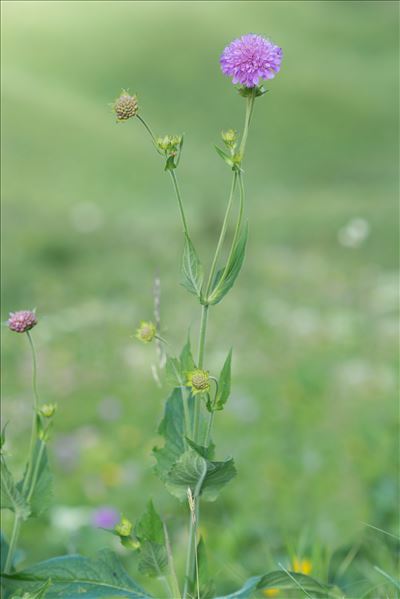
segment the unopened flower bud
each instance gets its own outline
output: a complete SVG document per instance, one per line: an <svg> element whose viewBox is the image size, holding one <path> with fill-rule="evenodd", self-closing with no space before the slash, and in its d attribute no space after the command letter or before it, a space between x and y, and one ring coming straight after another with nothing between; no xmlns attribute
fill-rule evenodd
<svg viewBox="0 0 400 599"><path fill-rule="evenodd" d="M116 525L114 529L117 534L122 537L130 537L132 532L132 528L133 528L132 524L129 520L124 517L121 517L121 519L120 523Z"/></svg>
<svg viewBox="0 0 400 599"><path fill-rule="evenodd" d="M22 333L26 332L33 328L38 322L34 311L24 310L11 313L7 323L10 329L15 332Z"/></svg>
<svg viewBox="0 0 400 599"><path fill-rule="evenodd" d="M138 112L138 105L136 96L131 96L124 90L114 104L113 109L116 115L118 121L124 121L136 116Z"/></svg>
<svg viewBox="0 0 400 599"><path fill-rule="evenodd" d="M208 371L200 369L196 369L187 373L187 386L191 387L192 393L194 395L196 394L208 392L210 388L210 380Z"/></svg>
<svg viewBox="0 0 400 599"><path fill-rule="evenodd" d="M150 320L149 322L145 321L141 321L136 333L136 338L145 343L151 342L154 338L156 334L156 327Z"/></svg>
<svg viewBox="0 0 400 599"><path fill-rule="evenodd" d="M224 130L221 134L222 139L226 146L230 148L234 148L236 147L237 139L237 133L234 129L230 129L224 133Z"/></svg>
<svg viewBox="0 0 400 599"><path fill-rule="evenodd" d="M39 411L42 416L46 418L50 418L53 416L57 409L57 405L55 404L44 404L40 407Z"/></svg>
<svg viewBox="0 0 400 599"><path fill-rule="evenodd" d="M177 152L182 141L182 136L175 135L173 136L165 135L167 136L157 138L156 143L157 146L160 151L164 152L168 155L175 155Z"/></svg>

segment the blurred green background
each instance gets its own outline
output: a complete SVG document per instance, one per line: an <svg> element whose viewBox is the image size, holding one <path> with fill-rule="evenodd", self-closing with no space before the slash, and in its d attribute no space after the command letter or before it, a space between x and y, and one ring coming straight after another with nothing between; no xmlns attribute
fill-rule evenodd
<svg viewBox="0 0 400 599"><path fill-rule="evenodd" d="M163 334L178 353L190 326L195 343L200 309L179 283L179 264L182 248L181 227L170 181L139 122L116 124L109 105L124 87L138 94L141 111L157 134L185 132L186 140L178 174L194 240L206 264L211 258L226 203L230 174L213 149L222 128L242 128L245 102L219 70L218 55L233 38L252 31L269 36L285 51L281 73L268 86L270 92L257 101L246 160L247 208L250 236L245 268L225 302L211 311L206 366L217 373L230 346L234 347L233 394L225 412L217 415L214 437L221 457L233 454L240 474L214 504L204 505L202 527L220 589L230 589L247 576L275 567L295 553L313 558L315 575L326 579L328 556L354 553L353 574L342 572L343 585L364 576L377 585L383 582L371 564L393 571L391 538L365 526L364 522L394 533L396 514L396 452L397 160L397 84L398 4L394 2L3 2L2 50L3 210L3 321L11 310L37 307L40 324L33 332L39 355L40 389L43 400L57 402L58 410L51 451L57 507L45 518L27 523L20 542L27 563L67 551L91 552L99 546L113 545L113 538L92 527L93 511L108 505L135 520L151 495L170 524L179 564L184 557L186 513L165 491L153 474L151 452L167 389L156 386L150 371L156 359L153 346L142 346L132 337L139 320L151 318L153 277L161 278ZM8 450L15 467L22 468L30 423L31 404L29 347L25 339L3 329L3 419L8 422Z"/></svg>

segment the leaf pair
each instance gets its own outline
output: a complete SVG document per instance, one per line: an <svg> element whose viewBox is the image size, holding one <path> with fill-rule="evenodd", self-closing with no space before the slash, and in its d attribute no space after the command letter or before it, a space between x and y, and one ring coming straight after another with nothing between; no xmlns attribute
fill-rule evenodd
<svg viewBox="0 0 400 599"><path fill-rule="evenodd" d="M1 456L1 477L2 481L1 496L1 509L9 509L17 514L24 520L30 517L38 516L46 510L50 503L52 495L52 477L48 462L46 447L43 441L38 440L34 448L32 459L32 468L26 467L24 475L21 481L15 483L14 479L5 462L4 456Z"/></svg>
<svg viewBox="0 0 400 599"><path fill-rule="evenodd" d="M248 227L247 223L242 229L234 246L227 264L226 266L218 271L215 276L210 294L206 299L208 304L215 305L221 301L233 286L240 272L244 260L248 235Z"/></svg>

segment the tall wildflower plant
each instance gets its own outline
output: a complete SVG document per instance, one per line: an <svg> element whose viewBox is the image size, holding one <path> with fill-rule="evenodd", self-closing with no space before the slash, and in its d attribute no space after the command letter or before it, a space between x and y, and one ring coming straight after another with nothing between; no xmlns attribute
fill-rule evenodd
<svg viewBox="0 0 400 599"><path fill-rule="evenodd" d="M181 502L188 515L186 563L183 572L177 572L174 565L174 551L166 525L150 500L143 515L134 524L124 517L111 531L137 560L140 573L160 579L159 598L184 599L206 599L216 597L221 581L210 578L205 557L205 544L199 533L202 502L216 500L221 491L236 475L233 458L219 459L212 439L215 416L226 408L231 389L231 350L226 348L227 354L221 371L216 373L206 356L206 338L209 313L214 306L222 302L236 282L244 261L248 228L244 218L245 195L243 166L250 127L256 102L266 92L260 81L272 79L281 69L282 49L260 35L250 34L235 40L223 51L220 61L222 72L231 78L245 104L244 126L240 136L234 129L223 132L220 146L215 150L232 173L225 214L210 267L205 271L194 244L180 191L177 174L183 150L183 135L156 136L143 116L137 98L124 91L113 105L117 121L137 120L143 125L170 178L177 201L183 233L183 253L181 269L181 283L198 303L201 315L196 352L192 348L189 337L178 356L171 355L159 329L159 322L141 321L135 337L142 343L156 343L170 389L159 431L164 440L163 445L154 449L155 471L169 492ZM15 553L22 524L30 517L38 516L47 506L50 495L51 479L46 456L50 428L55 411L55 405L40 404L36 386L36 359L30 330L37 324L35 312L26 311L10 314L9 329L26 334L33 353L33 383L34 395L32 436L26 470L18 483L7 466L5 453L1 457L3 485L2 507L14 511L14 522L8 543L2 536L2 585L6 597L30 599L123 597L147 599L152 596L129 576L111 551L103 550L96 557L63 556L39 563L21 571L16 568ZM244 599L261 592L267 597L288 591L318 597L333 595L335 590L314 580L304 573L290 571L282 567L276 571L252 577L238 590L224 599ZM232 238L227 238L235 201L238 207ZM227 260L223 262L222 253L226 249Z"/></svg>

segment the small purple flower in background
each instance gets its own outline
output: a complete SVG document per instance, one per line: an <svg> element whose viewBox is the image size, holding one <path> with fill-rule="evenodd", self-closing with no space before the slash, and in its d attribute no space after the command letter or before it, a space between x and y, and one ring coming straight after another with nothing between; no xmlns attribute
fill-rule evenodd
<svg viewBox="0 0 400 599"><path fill-rule="evenodd" d="M263 37L255 34L247 34L235 40L225 48L220 58L220 63L222 71L225 75L231 77L234 84L239 83L248 88L254 87L258 85L260 79L268 80L274 78L275 74L279 72L282 58L282 49Z"/></svg>
<svg viewBox="0 0 400 599"><path fill-rule="evenodd" d="M33 328L38 322L34 311L24 310L11 313L7 323L10 329L15 332L22 333L26 332Z"/></svg>
<svg viewBox="0 0 400 599"><path fill-rule="evenodd" d="M92 515L92 522L95 527L108 528L113 528L118 523L120 519L120 515L113 507L104 506L95 510Z"/></svg>

